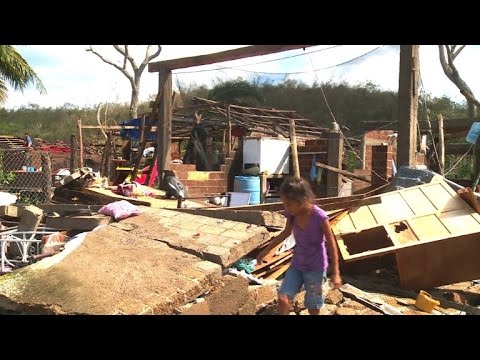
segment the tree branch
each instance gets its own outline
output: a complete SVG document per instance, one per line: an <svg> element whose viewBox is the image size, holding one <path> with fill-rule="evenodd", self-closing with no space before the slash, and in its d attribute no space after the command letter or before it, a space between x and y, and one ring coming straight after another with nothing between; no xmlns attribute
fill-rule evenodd
<svg viewBox="0 0 480 360"><path fill-rule="evenodd" d="M104 62L115 67L116 68L120 71L132 82L133 80L131 76L126 69L121 67L113 62L105 58L100 54L94 50L93 49L91 46L90 49L85 50L88 52L91 52L97 56Z"/></svg>
<svg viewBox="0 0 480 360"><path fill-rule="evenodd" d="M144 69L152 59L156 58L160 53L162 49L163 48L159 45L156 46L158 47L155 53L151 55L149 55L149 51L151 46L149 45L147 48L144 60L142 62L139 68L140 73L142 73Z"/></svg>
<svg viewBox="0 0 480 360"><path fill-rule="evenodd" d="M453 58L454 60L465 47L467 45L462 45L457 51L453 53Z"/></svg>
<svg viewBox="0 0 480 360"><path fill-rule="evenodd" d="M453 44L450 48L448 45L439 45L439 56L442 67L446 75L454 84L459 89L461 94L465 97L468 103L472 103L476 106L480 107L480 103L475 97L473 93L469 87L461 77L453 62L454 59L460 52L465 46L460 47L457 51L455 56L453 53L455 47ZM448 64L445 58L445 48L447 50Z"/></svg>

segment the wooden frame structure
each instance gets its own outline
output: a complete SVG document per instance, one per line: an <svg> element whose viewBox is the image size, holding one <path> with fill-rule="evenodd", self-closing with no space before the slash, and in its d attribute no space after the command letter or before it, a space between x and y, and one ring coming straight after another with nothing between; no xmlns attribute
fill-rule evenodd
<svg viewBox="0 0 480 360"><path fill-rule="evenodd" d="M313 46L314 45L254 45L232 50L210 54L169 60L159 62L149 63L149 72L159 72L159 87L157 96L152 108L152 118L158 118L157 125L160 130L157 133L157 159L158 173L163 175L163 170L169 170L171 157L170 148L170 139L172 135L172 70L203 65L269 54Z"/></svg>

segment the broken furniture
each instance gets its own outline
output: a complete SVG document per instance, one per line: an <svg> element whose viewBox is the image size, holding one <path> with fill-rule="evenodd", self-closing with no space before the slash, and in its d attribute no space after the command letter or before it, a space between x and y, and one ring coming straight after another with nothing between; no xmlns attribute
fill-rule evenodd
<svg viewBox="0 0 480 360"><path fill-rule="evenodd" d="M426 289L442 285L480 278L480 263L477 258L480 251L480 215L467 204L440 176L435 176L430 183L379 195L381 203L361 206L352 210L332 228L337 241L342 259L346 262L353 262L394 253L395 255L401 286L410 289Z"/></svg>
<svg viewBox="0 0 480 360"><path fill-rule="evenodd" d="M34 231L19 231L17 227L15 227L0 232L0 272L3 273L7 271L5 265L16 267L15 264L29 264L30 254L30 248L32 245L36 245L36 253L39 254L39 247L42 237L46 235L57 233L57 229L46 227L42 227L38 228ZM18 256L11 255L13 249L20 255ZM7 252L7 247L9 251Z"/></svg>

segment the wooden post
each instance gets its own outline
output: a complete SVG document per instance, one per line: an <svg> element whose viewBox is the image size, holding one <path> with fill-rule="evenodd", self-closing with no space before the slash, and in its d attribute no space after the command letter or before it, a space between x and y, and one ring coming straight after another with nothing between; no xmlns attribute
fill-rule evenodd
<svg viewBox="0 0 480 360"><path fill-rule="evenodd" d="M144 142L144 139L146 136L148 140L148 134L144 134L145 124L145 115L141 117L140 132L140 141L139 139L140 144Z"/></svg>
<svg viewBox="0 0 480 360"><path fill-rule="evenodd" d="M71 136L71 147L70 166L70 173L72 174L76 168L77 160L77 150L76 137L73 133Z"/></svg>
<svg viewBox="0 0 480 360"><path fill-rule="evenodd" d="M162 183L163 175L164 170L169 170L170 168L171 155L170 150L172 114L172 74L170 70L164 68L159 71L159 92L161 91L160 97L157 103L158 107L157 143L157 156L158 178L159 185Z"/></svg>
<svg viewBox="0 0 480 360"><path fill-rule="evenodd" d="M444 135L443 122L443 118L442 114L438 114L437 118L438 122L439 140L438 147L439 155L439 159L440 165L439 163L440 170L440 174L444 176L445 162L445 152Z"/></svg>
<svg viewBox="0 0 480 360"><path fill-rule="evenodd" d="M79 150L79 163L80 161L79 167L82 168L84 163L83 160L83 147L82 128L82 123L81 119L78 119L77 122L78 132Z"/></svg>
<svg viewBox="0 0 480 360"><path fill-rule="evenodd" d="M45 204L49 204L51 202L52 196L52 181L51 166L51 162L49 154L45 152L41 152L41 159L42 173L44 173L44 180L42 186L42 190L45 197Z"/></svg>
<svg viewBox="0 0 480 360"><path fill-rule="evenodd" d="M328 134L328 165L335 168L340 170L342 169L343 147L343 142L342 133L333 132ZM341 177L339 173L331 171L328 171L327 176L327 197L334 197L338 196L339 191L341 187Z"/></svg>
<svg viewBox="0 0 480 360"><path fill-rule="evenodd" d="M290 131L289 131L291 147L293 160L293 164L294 176L296 177L300 177L300 173L299 166L297 148L296 136L295 125L295 120L293 119L289 119L290 125Z"/></svg>
<svg viewBox="0 0 480 360"><path fill-rule="evenodd" d="M267 190L267 174L262 173L261 176L261 188L260 197L261 197L260 201L262 204L265 203L266 196Z"/></svg>
<svg viewBox="0 0 480 360"><path fill-rule="evenodd" d="M223 130L222 147L222 163L225 163L226 153L226 137L227 129L225 129Z"/></svg>
<svg viewBox="0 0 480 360"><path fill-rule="evenodd" d="M111 170L111 132L108 132L106 141L104 149L104 156L102 156L102 159L105 159L105 165L104 163L105 169L105 175L108 179L110 182L110 177L111 173L110 168Z"/></svg>
<svg viewBox="0 0 480 360"><path fill-rule="evenodd" d="M227 105L227 117L228 135L227 139L228 141L227 146L227 150L226 157L230 159L232 147L232 142L231 140L232 136L231 132L232 130L231 120L230 105Z"/></svg>
<svg viewBox="0 0 480 360"><path fill-rule="evenodd" d="M113 154L114 156L113 149L113 142L114 144L113 132L109 132L107 135L107 140L109 144L109 150L107 156L107 175L109 180L111 180L112 176L116 173L116 169L113 169L114 171L112 172L112 164L114 164L112 160L114 159Z"/></svg>
<svg viewBox="0 0 480 360"><path fill-rule="evenodd" d="M398 166L416 166L416 160L417 131L418 101L419 57L419 45L400 45L400 62L399 85L399 114L397 158Z"/></svg>

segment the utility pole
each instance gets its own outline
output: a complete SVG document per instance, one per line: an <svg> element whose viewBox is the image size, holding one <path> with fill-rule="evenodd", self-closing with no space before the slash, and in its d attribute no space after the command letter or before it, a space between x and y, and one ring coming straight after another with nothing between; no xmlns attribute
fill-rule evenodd
<svg viewBox="0 0 480 360"><path fill-rule="evenodd" d="M419 70L420 66L419 61L419 45L401 45L400 50L399 94L399 116L397 156L398 166L416 166L417 133L418 99L418 90Z"/></svg>

